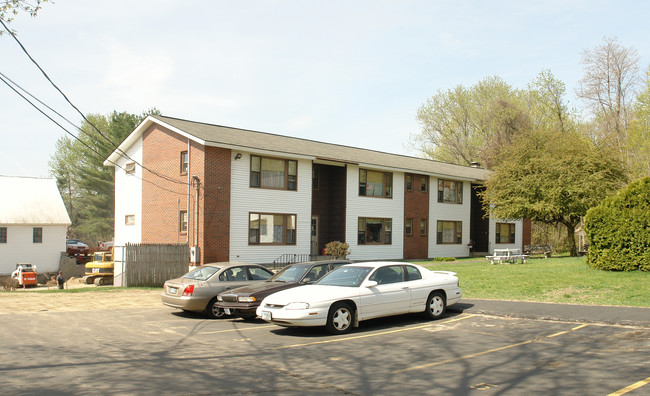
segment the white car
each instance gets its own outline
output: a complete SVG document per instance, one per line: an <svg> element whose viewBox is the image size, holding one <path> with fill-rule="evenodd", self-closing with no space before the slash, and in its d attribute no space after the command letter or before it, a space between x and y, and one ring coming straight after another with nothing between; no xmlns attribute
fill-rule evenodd
<svg viewBox="0 0 650 396"><path fill-rule="evenodd" d="M462 294L456 274L448 271L432 271L414 264L402 262L365 262L345 265L327 274L316 283L274 293L264 299L255 313L264 320L282 326L325 326L326 330L333 334L343 334L358 326L359 322L368 319L415 312L423 312L430 319L437 319L444 315L447 306L457 303L461 298Z"/></svg>

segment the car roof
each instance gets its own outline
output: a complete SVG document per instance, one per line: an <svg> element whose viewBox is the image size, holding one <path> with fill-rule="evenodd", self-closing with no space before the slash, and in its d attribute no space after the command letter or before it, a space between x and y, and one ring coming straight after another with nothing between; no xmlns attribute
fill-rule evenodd
<svg viewBox="0 0 650 396"><path fill-rule="evenodd" d="M262 265L246 262L215 262L213 263L207 263L202 265L205 266L209 266L213 267L226 268L238 266L260 266Z"/></svg>
<svg viewBox="0 0 650 396"><path fill-rule="evenodd" d="M359 262L347 265L349 266L362 267L366 267L377 268L388 265L417 265L409 262L399 262L383 261L379 262L375 261L376 262Z"/></svg>
<svg viewBox="0 0 650 396"><path fill-rule="evenodd" d="M306 267L316 265L332 263L352 263L350 262L352 261L339 259L340 260L320 260L304 262L288 264L288 265L284 267Z"/></svg>

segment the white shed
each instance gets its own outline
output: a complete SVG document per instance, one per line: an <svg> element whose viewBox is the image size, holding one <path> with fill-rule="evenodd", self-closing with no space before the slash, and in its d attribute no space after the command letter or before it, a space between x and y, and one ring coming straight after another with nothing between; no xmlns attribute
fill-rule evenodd
<svg viewBox="0 0 650 396"><path fill-rule="evenodd" d="M16 267L16 263L30 263L36 265L39 273L58 271L61 252L65 251L67 227L72 224L54 179L22 177L0 176L0 274L10 274Z"/></svg>

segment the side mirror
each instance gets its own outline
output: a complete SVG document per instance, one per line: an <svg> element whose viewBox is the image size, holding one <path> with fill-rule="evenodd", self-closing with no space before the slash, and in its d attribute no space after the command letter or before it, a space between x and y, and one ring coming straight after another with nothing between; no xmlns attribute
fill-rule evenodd
<svg viewBox="0 0 650 396"><path fill-rule="evenodd" d="M370 288L378 286L378 282L376 281L368 281L365 283L365 287Z"/></svg>

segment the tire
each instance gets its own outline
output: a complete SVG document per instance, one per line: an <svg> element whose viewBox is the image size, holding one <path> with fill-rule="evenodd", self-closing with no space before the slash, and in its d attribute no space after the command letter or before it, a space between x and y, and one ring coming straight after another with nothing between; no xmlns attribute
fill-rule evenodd
<svg viewBox="0 0 650 396"><path fill-rule="evenodd" d="M350 331L354 322L354 311L348 303L342 302L336 302L330 308L326 324L326 330L331 334L337 335L346 333Z"/></svg>
<svg viewBox="0 0 650 396"><path fill-rule="evenodd" d="M208 304L206 308L205 312L208 317L212 319L219 319L225 317L225 312L221 309L215 306L215 304L217 300L215 296Z"/></svg>
<svg viewBox="0 0 650 396"><path fill-rule="evenodd" d="M445 314L446 310L446 299L443 293L438 291L434 291L428 296L426 305L425 314L429 319L434 320L441 318Z"/></svg>

